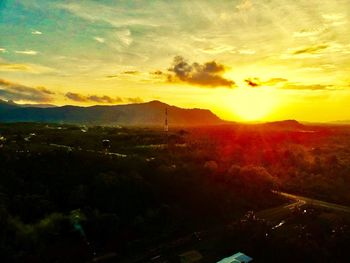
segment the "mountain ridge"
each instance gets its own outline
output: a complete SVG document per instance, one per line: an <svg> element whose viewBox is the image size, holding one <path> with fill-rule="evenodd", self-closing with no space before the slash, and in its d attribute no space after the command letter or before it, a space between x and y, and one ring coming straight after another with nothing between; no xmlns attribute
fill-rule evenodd
<svg viewBox="0 0 350 263"><path fill-rule="evenodd" d="M223 120L213 113L208 109L194 108L183 108L165 103L158 100L154 100L143 103L138 103L114 105L104 105L82 106L69 105L57 106L49 104L18 104L12 101L0 100L0 122L32 122L51 123L74 124L99 125L113 125L136 126L163 126L165 121L165 109L167 109L168 115L168 121L170 126L206 126L227 125L240 124L236 122ZM304 129L304 125L295 120L282 120L272 122L256 123L255 126L285 129Z"/></svg>
<svg viewBox="0 0 350 263"><path fill-rule="evenodd" d="M209 110L196 108L188 109L182 108L164 103L160 101L156 100L144 103L116 105L97 105L84 107L80 106L67 105L52 107L46 107L24 106L12 102L0 101L0 122L54 122L72 124L121 125L158 126L164 125L166 107L168 112L169 124L174 126L179 125L193 126L198 125L214 125L227 123Z"/></svg>

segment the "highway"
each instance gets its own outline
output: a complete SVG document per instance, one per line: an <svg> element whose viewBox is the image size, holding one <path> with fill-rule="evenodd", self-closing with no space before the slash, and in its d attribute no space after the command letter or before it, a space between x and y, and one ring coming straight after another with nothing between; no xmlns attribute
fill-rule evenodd
<svg viewBox="0 0 350 263"><path fill-rule="evenodd" d="M340 212L350 213L350 207L318 200L306 197L300 196L278 191L274 191L274 193L284 197L294 202L292 203L283 205L273 208L260 211L256 213L257 217L268 220L279 220L283 219L287 216L298 207L301 207L305 205L312 205L312 206L324 208Z"/></svg>
<svg viewBox="0 0 350 263"><path fill-rule="evenodd" d="M297 202L295 203L304 203L310 205L316 206L317 207L321 207L337 211L343 212L350 213L350 207L328 202L318 200L301 196L291 194L282 192L275 192L275 193L288 198Z"/></svg>
<svg viewBox="0 0 350 263"><path fill-rule="evenodd" d="M68 151L84 151L101 154L106 155L116 156L121 158L125 158L128 156L125 154L118 153L106 151L99 151L88 149L86 150L80 149L76 147L64 145L56 144L52 144L51 142L50 146L58 148L66 149Z"/></svg>

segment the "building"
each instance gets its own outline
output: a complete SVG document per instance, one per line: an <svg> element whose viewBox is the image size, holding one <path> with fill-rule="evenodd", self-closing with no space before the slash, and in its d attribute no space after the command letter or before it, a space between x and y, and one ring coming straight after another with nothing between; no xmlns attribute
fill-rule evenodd
<svg viewBox="0 0 350 263"><path fill-rule="evenodd" d="M244 254L244 253L239 252L229 257L227 257L217 262L218 263L248 263L252 261L253 259L250 257Z"/></svg>

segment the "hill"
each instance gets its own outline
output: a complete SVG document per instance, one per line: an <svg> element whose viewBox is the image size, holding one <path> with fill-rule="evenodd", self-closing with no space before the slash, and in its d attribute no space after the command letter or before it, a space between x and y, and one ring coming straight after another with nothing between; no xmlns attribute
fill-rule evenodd
<svg viewBox="0 0 350 263"><path fill-rule="evenodd" d="M142 126L160 126L164 124L165 110L167 107L168 113L169 125L180 126L211 125L226 123L209 110L201 109L186 109L173 106L157 101L153 101L145 103L107 106L98 105L87 107L70 106L70 105L58 107L45 107L43 106L39 107L19 105L12 102L0 101L0 122L45 122L79 124L104 125L119 125Z"/></svg>
<svg viewBox="0 0 350 263"><path fill-rule="evenodd" d="M270 128L274 128L292 130L304 129L305 127L306 126L302 124L295 120L285 120L281 121L269 122L262 124L263 127Z"/></svg>

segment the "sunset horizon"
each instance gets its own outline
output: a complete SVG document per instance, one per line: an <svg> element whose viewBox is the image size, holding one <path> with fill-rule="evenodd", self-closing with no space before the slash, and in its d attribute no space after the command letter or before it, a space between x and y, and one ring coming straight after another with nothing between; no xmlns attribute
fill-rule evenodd
<svg viewBox="0 0 350 263"><path fill-rule="evenodd" d="M1 101L0 98L0 104L1 102L17 105L21 107L49 108L62 107L75 107L82 108L80 107L86 108L100 106L104 106L109 107L129 105L136 104L150 104L154 102L159 102L164 104L164 110L161 115L163 115L164 111L169 107L174 107L179 108L185 110L199 109L200 110L208 110L223 121L228 124L232 123L251 124L268 123L290 121L294 121L302 123L311 124L350 124L350 119L342 119L327 121L313 121L303 120L292 118L276 119L270 118L272 119L266 118L256 119L246 118L242 118L236 117L238 118L232 120L223 118L211 110L206 108L190 107L180 107L176 105L170 104L166 102L155 99L156 100L144 101L121 102L118 104L94 104L90 105L64 104L63 105L34 103L17 103L12 100L5 100ZM179 125L175 122L171 122L168 124L175 127ZM170 113L169 115L170 119L171 117ZM163 124L159 124L162 126Z"/></svg>
<svg viewBox="0 0 350 263"><path fill-rule="evenodd" d="M148 2L110 1L95 2L53 1L30 0L25 2L3 1L0 5L0 31L2 35L0 42L0 99L11 100L21 104L31 103L80 106L128 104L158 100L180 107L208 109L223 119L231 121L271 121L289 119L311 122L330 122L350 119L350 113L347 109L350 96L349 62L350 58L349 17L350 3L346 1L275 1L265 2L250 0L225 1L218 3L211 1L179 1L172 3L161 1Z"/></svg>

